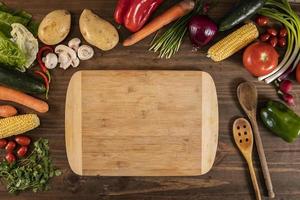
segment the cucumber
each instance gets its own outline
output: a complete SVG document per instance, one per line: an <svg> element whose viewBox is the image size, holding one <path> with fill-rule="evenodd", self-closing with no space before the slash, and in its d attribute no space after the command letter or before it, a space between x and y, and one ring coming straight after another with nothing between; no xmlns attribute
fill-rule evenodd
<svg viewBox="0 0 300 200"><path fill-rule="evenodd" d="M16 71L9 70L2 67L0 67L0 84L3 85L10 87L29 94L42 94L46 93L46 88L44 84L30 75Z"/></svg>
<svg viewBox="0 0 300 200"><path fill-rule="evenodd" d="M219 26L219 30L221 31L225 31L230 29L244 21L250 18L255 14L257 13L257 11L263 7L265 2L264 0L242 0L239 4L220 21Z"/></svg>

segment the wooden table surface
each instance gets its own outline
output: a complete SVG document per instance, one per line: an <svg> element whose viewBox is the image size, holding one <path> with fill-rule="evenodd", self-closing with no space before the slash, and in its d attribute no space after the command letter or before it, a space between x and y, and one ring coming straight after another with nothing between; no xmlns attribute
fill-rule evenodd
<svg viewBox="0 0 300 200"><path fill-rule="evenodd" d="M254 81L258 89L260 102L269 99L277 99L276 92L272 86L257 81L243 68L240 53L225 61L217 64L205 57L206 48L199 52L193 52L188 38L177 56L169 60L158 59L155 54L147 51L150 38L130 48L125 48L120 45L113 50L105 53L97 50L94 59L81 63L80 68L64 71L58 68L52 71L53 79L49 101L50 112L41 116L42 124L40 128L31 132L30 135L35 139L42 137L49 139L52 156L55 164L63 171L63 175L52 180L50 191L35 194L31 192L26 192L16 196L7 193L4 187L0 185L0 200L7 200L102 200L189 200L196 200L209 199L213 200L246 199L254 199L254 193L251 185L249 173L244 160L233 143L231 128L233 120L237 117L245 115L238 104L236 96L236 87L242 80ZM68 83L72 74L78 70L85 70L88 69L98 70L115 69L129 69L201 70L211 73L216 83L219 101L220 121L219 142L216 160L212 170L208 174L198 177L81 177L74 174L70 169L67 161L64 134L64 117L65 97ZM261 134L277 199L295 200L300 198L300 139L292 144L288 144L265 129L260 122ZM79 36L78 20L81 12L84 8L90 8L102 17L112 22L112 16L116 0L66 0L62 1L56 0L4 0L10 7L24 9L33 14L35 19L40 20L46 14L55 9L67 9L73 13L73 24L71 33L67 39ZM219 19L237 0L223 0L209 14L215 19ZM266 191L257 155L254 151L254 162L260 186L265 195ZM172 0L166 0L165 4L159 11L172 4ZM121 30L121 39L128 35L127 31ZM295 93L300 94L300 85L295 88ZM300 6L294 5L295 9L300 10Z"/></svg>

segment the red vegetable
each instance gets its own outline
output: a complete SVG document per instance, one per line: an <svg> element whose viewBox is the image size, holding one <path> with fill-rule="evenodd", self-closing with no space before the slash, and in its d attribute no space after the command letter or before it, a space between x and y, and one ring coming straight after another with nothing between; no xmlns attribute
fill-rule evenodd
<svg viewBox="0 0 300 200"><path fill-rule="evenodd" d="M277 36L278 33L276 29L272 28L268 28L267 31L271 36Z"/></svg>
<svg viewBox="0 0 300 200"><path fill-rule="evenodd" d="M44 54L53 53L54 51L55 50L51 47L49 46L45 46L41 48L40 48L37 55L37 60L38 62L42 72L47 75L48 79L49 84L51 81L51 76L42 59Z"/></svg>
<svg viewBox="0 0 300 200"><path fill-rule="evenodd" d="M281 82L279 86L280 91L282 91L284 93L289 93L292 89L293 88L292 83L290 80L285 80Z"/></svg>
<svg viewBox="0 0 300 200"><path fill-rule="evenodd" d="M16 135L15 140L19 145L23 146L27 146L31 143L31 139L29 137L20 135L18 136L17 137Z"/></svg>
<svg viewBox="0 0 300 200"><path fill-rule="evenodd" d="M296 73L296 79L299 84L300 82L300 62L297 66Z"/></svg>
<svg viewBox="0 0 300 200"><path fill-rule="evenodd" d="M256 23L260 26L266 26L269 22L269 18L265 16L258 16L256 19Z"/></svg>
<svg viewBox="0 0 300 200"><path fill-rule="evenodd" d="M16 145L17 144L13 141L9 141L6 146L5 148L7 152L11 152L15 149Z"/></svg>
<svg viewBox="0 0 300 200"><path fill-rule="evenodd" d="M294 97L290 94L283 93L285 94L281 94L283 100L290 106L295 106L295 104Z"/></svg>
<svg viewBox="0 0 300 200"><path fill-rule="evenodd" d="M0 139L0 149L4 149L6 147L7 143L8 143L6 139Z"/></svg>
<svg viewBox="0 0 300 200"><path fill-rule="evenodd" d="M286 45L286 39L284 37L280 37L282 38L279 38L278 43L279 46L281 47L285 47Z"/></svg>
<svg viewBox="0 0 300 200"><path fill-rule="evenodd" d="M271 37L270 41L269 42L271 46L275 48L277 46L278 42L278 41L277 37Z"/></svg>
<svg viewBox="0 0 300 200"><path fill-rule="evenodd" d="M26 146L22 146L22 148L21 146L17 152L18 157L20 157L20 158L25 156L28 150L28 147Z"/></svg>
<svg viewBox="0 0 300 200"><path fill-rule="evenodd" d="M163 1L164 0L119 0L116 7L114 17L116 22L120 24L124 24L125 27L132 32L135 32L141 29L145 24L153 13Z"/></svg>
<svg viewBox="0 0 300 200"><path fill-rule="evenodd" d="M35 71L34 73L42 78L44 82L46 89L46 98L48 98L48 95L50 87L49 79L48 78L43 72L39 71Z"/></svg>
<svg viewBox="0 0 300 200"><path fill-rule="evenodd" d="M5 158L9 164L11 164L15 162L16 160L16 158L14 154L10 152L8 152L5 157Z"/></svg>
<svg viewBox="0 0 300 200"><path fill-rule="evenodd" d="M271 36L270 34L266 33L264 35L263 33L260 37L260 40L263 42L265 42L269 40Z"/></svg>
<svg viewBox="0 0 300 200"><path fill-rule="evenodd" d="M284 27L280 29L279 36L282 37L286 37L287 35L287 29Z"/></svg>
<svg viewBox="0 0 300 200"><path fill-rule="evenodd" d="M277 66L278 64L278 60L279 56L276 50L270 45L266 43L258 42L257 42L247 47L248 48L244 51L243 58L243 63L245 67L252 75L257 76L263 76L268 74L274 70Z"/></svg>
<svg viewBox="0 0 300 200"><path fill-rule="evenodd" d="M215 36L218 30L218 28L216 24L207 16L203 15L193 16L189 23L189 33L190 39L193 45L198 48L202 47L209 43Z"/></svg>

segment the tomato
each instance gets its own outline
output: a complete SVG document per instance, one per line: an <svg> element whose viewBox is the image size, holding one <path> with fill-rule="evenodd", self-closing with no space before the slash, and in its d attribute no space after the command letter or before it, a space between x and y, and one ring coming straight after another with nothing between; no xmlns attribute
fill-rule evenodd
<svg viewBox="0 0 300 200"><path fill-rule="evenodd" d="M278 38L276 37L271 37L270 41L268 42L272 45L271 46L275 48L277 46L278 42Z"/></svg>
<svg viewBox="0 0 300 200"><path fill-rule="evenodd" d="M284 27L280 29L279 36L282 37L286 37L287 35L287 29Z"/></svg>
<svg viewBox="0 0 300 200"><path fill-rule="evenodd" d="M5 148L7 144L7 140L5 139L0 139L0 149L4 149Z"/></svg>
<svg viewBox="0 0 300 200"><path fill-rule="evenodd" d="M300 62L297 66L296 73L296 79L299 84L300 82Z"/></svg>
<svg viewBox="0 0 300 200"><path fill-rule="evenodd" d="M272 28L268 28L267 31L271 36L277 36L278 33L276 29Z"/></svg>
<svg viewBox="0 0 300 200"><path fill-rule="evenodd" d="M243 63L245 67L252 75L257 76L263 76L268 74L274 70L277 67L278 63L279 54L277 52L270 44L260 42L256 42L249 46L247 48L244 52L243 57Z"/></svg>
<svg viewBox="0 0 300 200"><path fill-rule="evenodd" d="M24 146L28 146L30 144L31 140L29 137L25 136L17 136L16 135L15 140L19 145Z"/></svg>
<svg viewBox="0 0 300 200"><path fill-rule="evenodd" d="M5 158L9 164L11 164L15 162L16 160L16 158L14 154L10 152L6 154Z"/></svg>
<svg viewBox="0 0 300 200"><path fill-rule="evenodd" d="M285 47L286 45L286 39L284 37L280 37L282 38L279 38L278 43L279 46L281 47Z"/></svg>
<svg viewBox="0 0 300 200"><path fill-rule="evenodd" d="M18 157L24 157L26 154L28 150L28 147L26 146L22 146L22 148L21 146L17 152Z"/></svg>
<svg viewBox="0 0 300 200"><path fill-rule="evenodd" d="M269 18L265 16L258 16L256 19L256 23L260 26L266 26L269 22Z"/></svg>
<svg viewBox="0 0 300 200"><path fill-rule="evenodd" d="M265 42L269 40L271 36L270 34L266 33L264 35L263 33L260 37L260 40L263 42Z"/></svg>
<svg viewBox="0 0 300 200"><path fill-rule="evenodd" d="M6 146L5 148L7 152L11 152L15 149L16 145L17 144L13 141L9 141Z"/></svg>

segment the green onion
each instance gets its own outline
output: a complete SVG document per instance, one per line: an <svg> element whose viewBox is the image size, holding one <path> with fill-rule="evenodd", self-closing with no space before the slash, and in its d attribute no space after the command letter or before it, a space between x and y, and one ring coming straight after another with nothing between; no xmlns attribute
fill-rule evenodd
<svg viewBox="0 0 300 200"><path fill-rule="evenodd" d="M289 70L292 71L295 69L300 59L300 20L298 16L292 9L290 5L287 0L266 0L266 4L259 12L260 14L274 19L280 22L285 26L288 31L288 43L287 50L283 59L275 70L269 74L265 76L259 77L259 80L265 80L266 83L271 83L277 79ZM290 70L290 66L293 65Z"/></svg>
<svg viewBox="0 0 300 200"><path fill-rule="evenodd" d="M195 15L202 13L203 7L203 0L196 0L195 3L195 8L192 12L185 16L179 19L168 28L162 35L158 36L158 34L156 34L156 35L151 43L151 47L150 47L149 51L159 52L159 57L161 58L165 58L169 59L170 58L179 51L180 48L183 41L183 39L187 32L187 25L191 18Z"/></svg>

